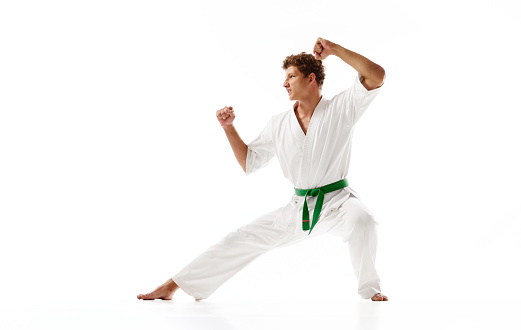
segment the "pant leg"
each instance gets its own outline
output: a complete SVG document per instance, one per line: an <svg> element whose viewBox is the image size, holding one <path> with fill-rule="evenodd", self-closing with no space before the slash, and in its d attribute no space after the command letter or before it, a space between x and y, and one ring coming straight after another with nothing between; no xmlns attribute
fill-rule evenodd
<svg viewBox="0 0 521 330"><path fill-rule="evenodd" d="M208 249L187 265L178 273L171 278L181 289L198 300L207 298L220 286L256 258L274 248L294 243L306 237L306 233L299 233L293 234L273 227L273 221L282 208L265 215L227 235L218 243Z"/></svg>
<svg viewBox="0 0 521 330"><path fill-rule="evenodd" d="M377 246L377 228L378 224L369 210L358 198L351 196L341 207L338 211L338 215L341 219L339 224L335 228L333 234L341 236L349 245L349 250L353 269L358 281L358 292L361 297L365 299L371 298L375 294L381 292L380 285L380 279L377 273L375 265Z"/></svg>

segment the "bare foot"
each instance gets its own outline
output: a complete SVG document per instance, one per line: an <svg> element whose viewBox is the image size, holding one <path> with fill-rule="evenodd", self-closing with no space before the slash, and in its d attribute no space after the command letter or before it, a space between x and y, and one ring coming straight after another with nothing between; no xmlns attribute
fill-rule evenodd
<svg viewBox="0 0 521 330"><path fill-rule="evenodd" d="M158 287L153 291L149 293L145 294L139 294L137 295L137 299L149 300L159 299L166 300L172 300L172 298L175 292L179 287L172 279L169 279L162 285Z"/></svg>
<svg viewBox="0 0 521 330"><path fill-rule="evenodd" d="M382 293L378 293L374 295L371 299L373 301L388 301L388 297L381 294Z"/></svg>

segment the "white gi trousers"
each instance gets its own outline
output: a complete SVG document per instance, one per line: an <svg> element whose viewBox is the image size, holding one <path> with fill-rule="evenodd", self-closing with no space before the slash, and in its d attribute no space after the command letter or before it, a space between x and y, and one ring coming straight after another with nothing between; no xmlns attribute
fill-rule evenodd
<svg viewBox="0 0 521 330"><path fill-rule="evenodd" d="M184 292L198 300L207 298L226 281L259 256L273 249L290 245L317 235L327 233L339 236L348 243L351 261L354 272L358 280L358 293L362 298L367 299L380 292L380 280L375 267L375 262L377 246L377 223L365 205L352 194L343 204L341 210L333 210L330 215L320 220L308 236L308 231L298 230L291 232L274 227L274 221L282 208L262 216L250 223L225 236L221 241L204 252L178 272L172 279ZM313 209L315 203L308 198L309 209Z"/></svg>

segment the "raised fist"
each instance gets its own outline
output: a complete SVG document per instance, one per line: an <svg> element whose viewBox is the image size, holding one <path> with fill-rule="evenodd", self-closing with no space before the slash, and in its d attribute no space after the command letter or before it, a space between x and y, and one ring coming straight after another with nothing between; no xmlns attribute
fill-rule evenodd
<svg viewBox="0 0 521 330"><path fill-rule="evenodd" d="M327 40L322 38L318 38L314 46L313 50L313 54L314 54L316 59L319 60L324 60L327 56L331 55L332 46L334 45L333 43Z"/></svg>
<svg viewBox="0 0 521 330"><path fill-rule="evenodd" d="M235 118L233 107L229 106L231 107L225 107L217 111L216 114L218 120L222 127L223 126L227 126L232 125L233 121Z"/></svg>

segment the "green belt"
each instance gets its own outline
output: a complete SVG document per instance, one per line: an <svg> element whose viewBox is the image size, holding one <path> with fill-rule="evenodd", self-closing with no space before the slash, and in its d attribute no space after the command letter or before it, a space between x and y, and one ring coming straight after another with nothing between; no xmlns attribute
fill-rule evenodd
<svg viewBox="0 0 521 330"><path fill-rule="evenodd" d="M348 187L348 183L347 179L343 179L338 181L321 187L310 189L299 189L295 188L295 194L298 196L305 196L303 208L303 212L302 229L305 231L309 230L308 236L316 224L318 220L322 207L324 198L324 194L338 190L343 188ZM309 213L307 203L307 197L309 196L314 197L318 196L314 209L313 220L310 228Z"/></svg>

